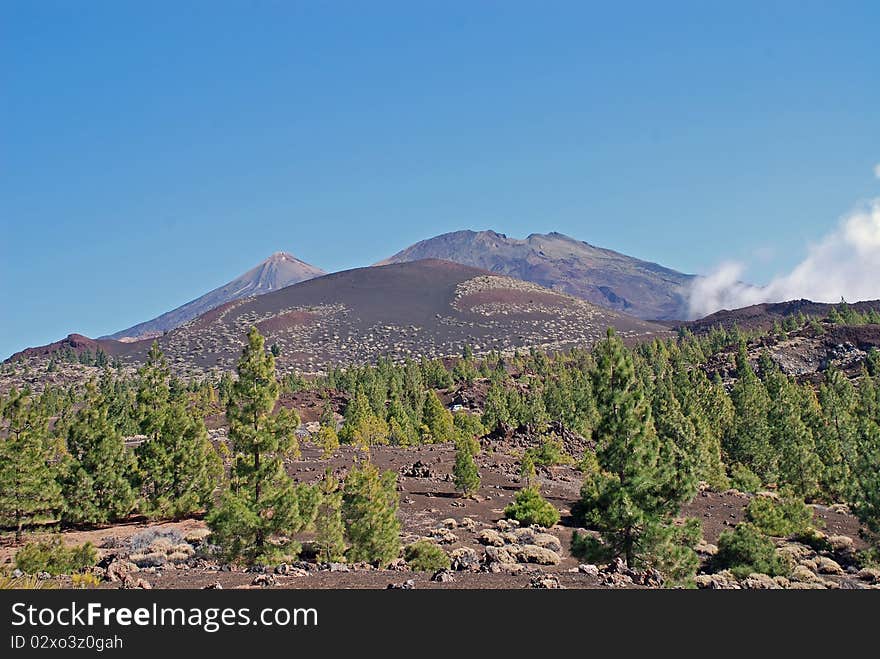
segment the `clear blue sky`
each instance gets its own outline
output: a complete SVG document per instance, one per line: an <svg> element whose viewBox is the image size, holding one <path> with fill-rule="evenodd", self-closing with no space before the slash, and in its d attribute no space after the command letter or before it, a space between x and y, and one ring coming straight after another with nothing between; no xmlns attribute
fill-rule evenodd
<svg viewBox="0 0 880 659"><path fill-rule="evenodd" d="M1 0L0 22L0 357L77 332L97 336L151 318L229 280L279 249L332 271L372 263L420 239L451 230L492 228L516 237L555 230L688 272L706 272L722 259L762 257L752 276L769 277L800 259L806 241L820 237L857 201L880 194L872 169L880 160L880 2L860 2L398 2L126 2Z"/></svg>

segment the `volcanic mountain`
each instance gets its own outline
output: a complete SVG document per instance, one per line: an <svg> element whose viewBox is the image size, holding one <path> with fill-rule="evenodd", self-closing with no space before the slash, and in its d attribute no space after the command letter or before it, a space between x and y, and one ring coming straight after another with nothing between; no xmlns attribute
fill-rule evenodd
<svg viewBox="0 0 880 659"><path fill-rule="evenodd" d="M109 338L126 341L156 337L228 302L247 297L265 294L299 282L314 278L325 274L323 270L304 262L285 252L277 252L253 268L238 277L200 297L150 320L102 338Z"/></svg>
<svg viewBox="0 0 880 659"><path fill-rule="evenodd" d="M604 335L607 327L612 326L626 339L668 333L664 327L590 304L584 300L528 282L447 261L423 260L414 262L356 269L323 276L255 297L234 300L217 307L156 339L175 370L233 369L245 343L248 330L255 325L266 338L266 346L276 345L279 355L277 362L280 371L321 372L332 366L371 362L384 355L396 359L459 355L467 344L478 354L494 350L537 347L553 350L579 345L588 346ZM97 343L103 351L125 363L142 363L152 341L123 342L103 339ZM69 344L68 340L42 348L27 350L12 358L46 355ZM86 345L87 338L75 337L78 344Z"/></svg>
<svg viewBox="0 0 880 659"><path fill-rule="evenodd" d="M533 234L522 240L491 231L456 231L422 241L377 264L381 265L431 258L443 259L514 277L578 297L594 304L645 319L684 319L687 314L687 289L694 276L579 241L559 233Z"/></svg>

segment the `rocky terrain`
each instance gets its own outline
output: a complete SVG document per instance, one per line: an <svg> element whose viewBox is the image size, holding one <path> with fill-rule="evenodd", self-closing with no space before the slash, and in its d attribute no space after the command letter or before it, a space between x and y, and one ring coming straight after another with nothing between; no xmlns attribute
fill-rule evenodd
<svg viewBox="0 0 880 659"><path fill-rule="evenodd" d="M667 335L667 328L587 303L581 299L528 282L445 261L429 260L352 270L313 279L266 294L225 303L156 339L178 373L204 372L213 369L232 370L239 355L249 328L254 325L279 352L278 365L280 372L316 373L333 366L371 362L383 355L397 359L459 355L466 344L478 354L532 347L556 350L578 345L587 347L603 335L610 325L626 338ZM144 359L152 340L125 342L103 339L95 341L74 334L61 342L17 353L9 362L43 361L67 347L94 352L99 348L128 366Z"/></svg>
<svg viewBox="0 0 880 659"><path fill-rule="evenodd" d="M579 241L559 233L533 234L521 240L491 231L458 231L434 237L415 244L377 264L401 263L428 258L444 259L533 282L550 289L575 296L602 307L619 311L644 319L682 319L687 317L687 292L693 276Z"/></svg>
<svg viewBox="0 0 880 659"><path fill-rule="evenodd" d="M581 479L577 470L567 466L541 468L538 477L544 496L561 511L561 522L551 528L520 528L516 522L504 519L503 510L523 484L517 474L516 447L529 442L522 434L512 445L505 438L485 439L478 459L483 485L473 499L460 498L450 479L455 449L450 445L432 445L415 448L375 447L371 459L381 468L397 471L403 543L427 539L443 548L451 556L451 569L434 573L412 571L402 558L383 571L366 564L322 564L315 558L308 532L299 537L305 548L299 562L245 570L218 562L207 553L207 528L199 519L159 523L134 518L129 524L64 533L65 542L75 544L90 541L100 548L101 561L95 572L102 588L544 588L650 588L662 586L662 579L654 571L631 570L618 563L591 565L572 555L569 544L577 526L571 515L571 505L577 500ZM704 540L697 548L705 567L696 580L700 588L725 589L806 588L817 589L880 588L880 570L855 568L854 553L865 546L858 533L859 523L844 507L813 507L823 546L819 548L791 540L777 539L779 550L794 566L789 578L752 575L739 580L728 573L712 573L710 567L720 533L742 521L751 496L736 491L716 492L704 490L683 510L683 515L702 520ZM287 463L288 472L298 481L314 483L328 466L340 477L348 470L357 450L345 445L329 460L320 460L320 450L306 443L301 458ZM16 549L8 536L0 548L0 564L8 566ZM70 577L58 577L50 581L69 587ZM225 430L212 431L214 441L223 441Z"/></svg>
<svg viewBox="0 0 880 659"><path fill-rule="evenodd" d="M842 371L851 379L859 376L870 351L875 348L880 349L880 325L839 326L825 322L777 335L769 334L748 342L748 352L751 364L757 369L760 356L766 352L784 373L800 381L818 382L822 373L832 366ZM735 362L736 346L731 347L713 356L706 365L706 370L712 377L717 373L726 381L732 380L735 374Z"/></svg>
<svg viewBox="0 0 880 659"><path fill-rule="evenodd" d="M801 314L818 318L825 318L836 305L802 299L775 303L763 303L732 310L722 310L696 320L676 324L676 326L685 327L696 333L708 332L714 327L722 327L730 329L736 326L743 330L767 330L773 327L775 323L783 321L787 318ZM855 311L863 313L871 309L880 309L880 300L856 302L849 305Z"/></svg>
<svg viewBox="0 0 880 659"><path fill-rule="evenodd" d="M253 268L238 277L198 298L153 319L104 337L124 341L131 341L159 336L225 303L246 297L260 295L325 274L323 270L304 262L285 252L277 252Z"/></svg>

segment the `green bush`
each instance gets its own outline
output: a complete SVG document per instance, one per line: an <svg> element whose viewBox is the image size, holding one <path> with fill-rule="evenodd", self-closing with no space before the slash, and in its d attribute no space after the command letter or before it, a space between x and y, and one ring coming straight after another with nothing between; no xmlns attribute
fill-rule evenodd
<svg viewBox="0 0 880 659"><path fill-rule="evenodd" d="M722 532L718 542L718 550L714 562L716 569L728 569L738 578L743 578L752 573L761 573L773 576L785 575L789 572L787 563L777 554L775 544L753 524L744 522L737 525L734 530Z"/></svg>
<svg viewBox="0 0 880 659"><path fill-rule="evenodd" d="M730 481L732 487L743 492L755 493L762 487L761 479L750 469L746 466L740 463L736 463L730 467Z"/></svg>
<svg viewBox="0 0 880 659"><path fill-rule="evenodd" d="M571 544L571 554L592 563L600 563L605 562L611 558L611 553L600 539L588 533L580 533L576 530L573 534Z"/></svg>
<svg viewBox="0 0 880 659"><path fill-rule="evenodd" d="M54 575L73 573L95 565L98 559L95 547L90 543L67 548L59 537L55 537L49 540L29 543L17 552L15 556L16 567L26 573L33 574L44 572Z"/></svg>
<svg viewBox="0 0 880 659"><path fill-rule="evenodd" d="M449 568L450 564L450 559L447 553L437 545L428 541L421 540L406 546L404 552L404 557L411 569L418 571L436 571L442 569Z"/></svg>
<svg viewBox="0 0 880 659"><path fill-rule="evenodd" d="M560 517L559 513L555 507L544 499L536 487L527 487L522 489L517 493L513 502L505 508L504 513L507 518L515 519L525 526L535 524L544 527L551 527L559 521Z"/></svg>
<svg viewBox="0 0 880 659"><path fill-rule="evenodd" d="M765 496L758 496L752 499L746 511L747 517L759 530L768 535L779 537L786 537L796 534L800 535L804 534L810 529L813 517L811 509L804 502L793 495L787 494L779 501Z"/></svg>
<svg viewBox="0 0 880 659"><path fill-rule="evenodd" d="M562 442L552 435L545 438L542 442L540 446L528 450L527 453L531 458L536 466L552 466L564 464L572 464L574 461L572 457L565 453Z"/></svg>

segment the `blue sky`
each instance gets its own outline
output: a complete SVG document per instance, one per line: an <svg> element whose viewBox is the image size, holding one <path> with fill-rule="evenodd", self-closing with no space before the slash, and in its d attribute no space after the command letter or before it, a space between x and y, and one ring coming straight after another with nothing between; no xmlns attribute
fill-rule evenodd
<svg viewBox="0 0 880 659"><path fill-rule="evenodd" d="M873 169L880 161L880 56L876 42L879 2L313 2L38 2L0 0L0 356L76 332L97 336L146 320L222 284L280 249L331 271L373 263L424 237L462 228L492 228L517 237L553 230L685 271L703 273L728 258L753 262L748 275L757 283L789 268L857 202L880 195Z"/></svg>

